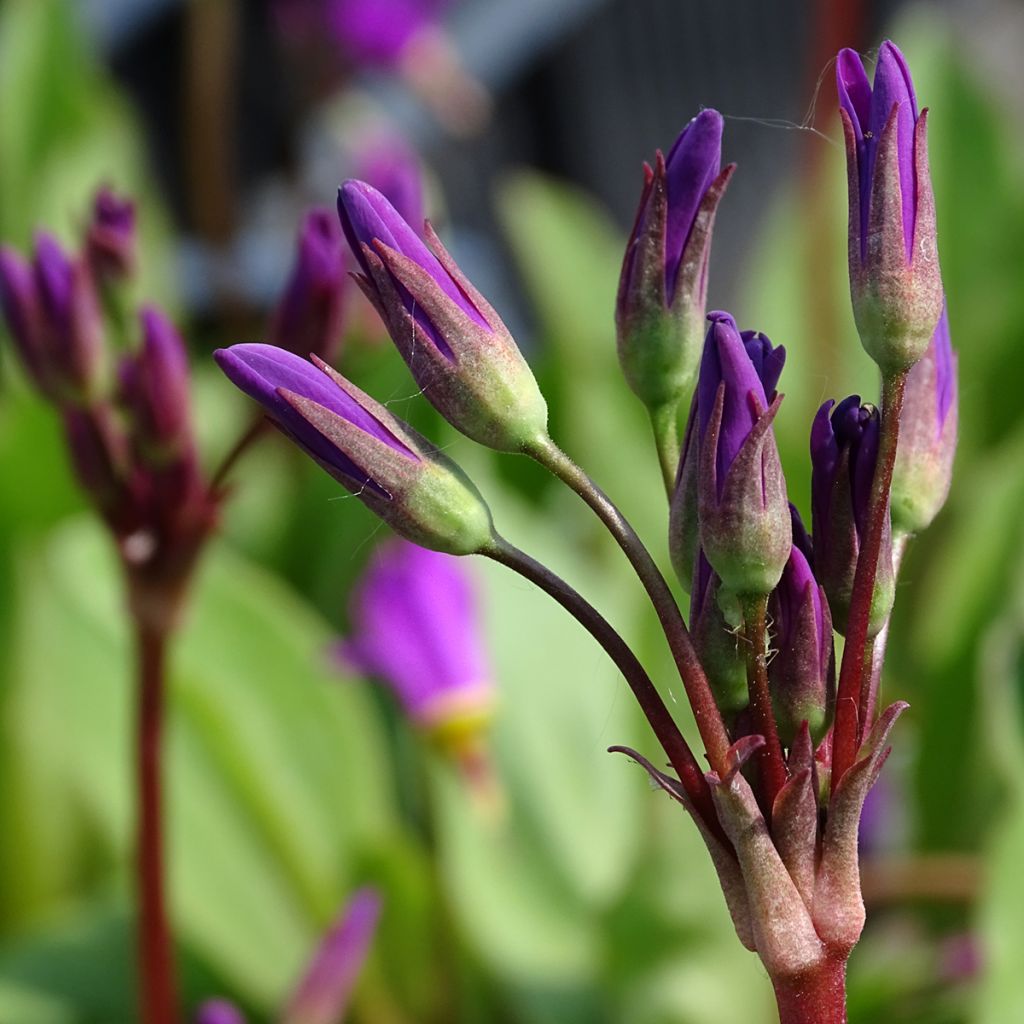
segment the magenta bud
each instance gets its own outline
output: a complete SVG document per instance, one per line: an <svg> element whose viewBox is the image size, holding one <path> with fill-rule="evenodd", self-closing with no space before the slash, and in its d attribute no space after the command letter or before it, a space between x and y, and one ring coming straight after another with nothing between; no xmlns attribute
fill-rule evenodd
<svg viewBox="0 0 1024 1024"><path fill-rule="evenodd" d="M246 1024L246 1018L234 1004L224 999L213 999L205 1002L198 1008L195 1018L195 1024Z"/></svg>
<svg viewBox="0 0 1024 1024"><path fill-rule="evenodd" d="M87 230L85 242L85 256L96 281L107 283L116 283L130 278L135 273L137 258L136 211L134 202L120 197L106 186L98 191L94 201L92 218Z"/></svg>
<svg viewBox="0 0 1024 1024"><path fill-rule="evenodd" d="M771 425L782 397L774 393L785 355L783 348L774 348L765 336L749 332L741 336L731 315L712 312L698 380L696 416L700 437L697 495L700 545L727 590L735 597L767 596L778 584L792 545L792 531L785 482Z"/></svg>
<svg viewBox="0 0 1024 1024"><path fill-rule="evenodd" d="M425 547L454 554L470 554L490 546L492 535L491 513L477 490L459 468L419 434L315 356L312 364L290 352L267 345L245 344L217 351L214 356L222 370L238 388L262 404L276 425L292 440L403 537Z"/></svg>
<svg viewBox="0 0 1024 1024"><path fill-rule="evenodd" d="M645 165L645 184L623 264L616 305L619 359L630 387L650 410L675 406L692 387L703 342L708 260L715 215L734 166L720 170L723 117L709 108L692 120L678 137L666 160L659 151L653 169Z"/></svg>
<svg viewBox="0 0 1024 1024"><path fill-rule="evenodd" d="M26 373L39 391L53 401L57 396L56 386L51 379L51 367L48 355L42 309L31 266L9 247L3 247L0 251L0 303L7 328Z"/></svg>
<svg viewBox="0 0 1024 1024"><path fill-rule="evenodd" d="M547 407L531 370L499 316L460 271L428 224L426 230L429 249L380 193L363 182L349 180L339 192L339 211L345 235L363 271L356 279L384 321L393 340L427 398L455 428L482 444L501 451L519 451L547 437Z"/></svg>
<svg viewBox="0 0 1024 1024"><path fill-rule="evenodd" d="M930 345L921 359L910 371L907 381L890 497L893 531L905 534L917 533L929 526L944 504L949 491L957 442L958 404L957 358L952 349L947 314L944 308Z"/></svg>
<svg viewBox="0 0 1024 1024"><path fill-rule="evenodd" d="M813 739L820 740L825 728L833 637L830 611L824 590L816 580L807 557L795 542L780 581L770 598L769 613L773 621L773 645L775 652L769 664L769 679L776 722L783 745L789 746L803 723L807 724ZM794 523L794 537L804 531Z"/></svg>
<svg viewBox="0 0 1024 1024"><path fill-rule="evenodd" d="M357 172L354 177L367 183L384 196L405 223L412 225L423 224L425 216L423 178L418 157L414 150L398 135L387 135L373 140L361 150L357 163Z"/></svg>
<svg viewBox="0 0 1024 1024"><path fill-rule="evenodd" d="M811 433L812 489L812 516L815 575L825 588L836 631L845 633L860 546L867 531L872 483L878 454L880 423L878 409L869 405L861 405L859 396L850 396L837 405L831 399L821 406L815 418ZM895 580L892 565L891 526L886 514L869 626L869 635L874 637L888 616L894 600Z"/></svg>
<svg viewBox="0 0 1024 1024"><path fill-rule="evenodd" d="M381 912L381 897L375 889L368 887L356 891L340 916L323 938L302 978L280 1017L281 1024L338 1024L344 1019L355 986L369 951Z"/></svg>
<svg viewBox="0 0 1024 1024"><path fill-rule="evenodd" d="M353 597L351 607L352 635L337 648L343 662L390 685L409 718L419 727L441 737L457 739L469 732L477 732L489 719L494 703L493 675L486 656L475 591L467 571L459 559L395 539L378 547Z"/></svg>
<svg viewBox="0 0 1024 1024"><path fill-rule="evenodd" d="M344 269L341 232L333 215L326 209L315 209L307 213L298 239L296 257L291 273L271 322L270 341L274 345L294 352L304 357L315 354L327 362L334 362L341 340Z"/></svg>
<svg viewBox="0 0 1024 1024"><path fill-rule="evenodd" d="M849 255L851 290L856 321L864 348L886 375L907 370L921 358L933 334L942 309L943 295L936 240L935 208L927 155L927 109L919 115L913 85L903 54L888 40L880 48L873 87L856 52L844 48L837 57L837 86L847 154L850 206Z"/></svg>

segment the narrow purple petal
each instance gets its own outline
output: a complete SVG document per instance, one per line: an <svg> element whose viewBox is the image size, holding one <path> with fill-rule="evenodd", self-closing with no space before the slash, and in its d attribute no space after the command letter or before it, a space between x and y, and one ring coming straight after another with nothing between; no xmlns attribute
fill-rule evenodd
<svg viewBox="0 0 1024 1024"><path fill-rule="evenodd" d="M64 332L69 331L74 283L74 270L70 260L56 240L48 233L38 233L36 240L34 268L37 288L48 317L58 329Z"/></svg>
<svg viewBox="0 0 1024 1024"><path fill-rule="evenodd" d="M932 340L935 355L936 391L936 437L941 432L946 422L947 417L957 398L957 360L952 348L947 310L945 304Z"/></svg>

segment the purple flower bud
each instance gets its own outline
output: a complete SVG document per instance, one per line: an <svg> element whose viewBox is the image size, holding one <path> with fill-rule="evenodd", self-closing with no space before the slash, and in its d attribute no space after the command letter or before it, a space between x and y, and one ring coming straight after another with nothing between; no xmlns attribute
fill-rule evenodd
<svg viewBox="0 0 1024 1024"><path fill-rule="evenodd" d="M344 1016L376 930L381 910L381 898L376 890L366 887L355 892L341 915L322 940L306 972L281 1015L281 1024L339 1024Z"/></svg>
<svg viewBox="0 0 1024 1024"><path fill-rule="evenodd" d="M394 67L398 65L411 42L419 35L435 28L449 0L332 0L327 6L328 27L349 61L358 66Z"/></svg>
<svg viewBox="0 0 1024 1024"><path fill-rule="evenodd" d="M830 611L824 591L815 578L807 557L795 542L781 579L770 600L769 610L774 622L774 645L776 652L769 665L769 678L776 720L782 742L789 746L803 722L807 722L813 738L820 739L825 726L833 637ZM802 524L796 516L793 537L806 537Z"/></svg>
<svg viewBox="0 0 1024 1024"><path fill-rule="evenodd" d="M724 715L732 716L746 708L749 702L745 653L741 646L739 627L743 624L740 610L735 601L729 602L727 594L722 591L720 579L714 573L703 552L699 552L696 563L690 610L690 626L694 644L712 688L717 705ZM725 602L729 615L721 607L720 598Z"/></svg>
<svg viewBox="0 0 1024 1024"><path fill-rule="evenodd" d="M837 631L845 631L860 545L867 529L872 484L878 453L880 422L878 410L870 405L861 406L859 396L850 396L835 407L832 400L825 402L816 414L811 433L812 489L812 518L815 574L824 587ZM886 516L868 635L875 636L892 608L895 582L892 569L891 530Z"/></svg>
<svg viewBox="0 0 1024 1024"><path fill-rule="evenodd" d="M489 545L492 535L490 512L474 486L456 466L416 432L315 356L313 364L290 352L267 345L245 344L217 351L214 356L222 370L238 388L262 404L276 425L292 440L401 535L425 547L457 554L473 553Z"/></svg>
<svg viewBox="0 0 1024 1024"><path fill-rule="evenodd" d="M10 247L3 247L0 251L0 304L7 327L26 372L39 391L53 401L58 394L50 377L50 365L46 348L41 306L31 267Z"/></svg>
<svg viewBox="0 0 1024 1024"><path fill-rule="evenodd" d="M357 172L354 177L367 183L384 196L405 223L413 225L423 224L425 214L422 175L418 157L414 150L397 134L372 140L360 154L357 163Z"/></svg>
<svg viewBox="0 0 1024 1024"><path fill-rule="evenodd" d="M952 349L947 315L945 307L932 340L922 359L914 366L908 375L890 499L894 531L907 534L919 532L929 526L944 504L950 487L957 440L958 415L957 398L957 358Z"/></svg>
<svg viewBox="0 0 1024 1024"><path fill-rule="evenodd" d="M327 209L313 209L306 216L298 240L296 259L282 297L272 319L269 336L272 344L304 356L316 354L328 362L334 362L341 339L341 332L344 265L341 234L336 221Z"/></svg>
<svg viewBox="0 0 1024 1024"><path fill-rule="evenodd" d="M885 373L908 369L921 357L934 331L942 306L942 289L936 245L934 201L928 164L926 133L927 111L918 112L912 80L903 56L894 44L887 41L881 46L872 88L859 55L846 48L837 57L837 86L847 151L850 205L849 260L852 298L858 327L864 347Z"/></svg>
<svg viewBox="0 0 1024 1024"><path fill-rule="evenodd" d="M128 278L134 273L137 259L136 217L135 203L128 199L123 199L106 187L102 187L95 197L92 220L87 230L85 245L86 258L96 280L113 283Z"/></svg>
<svg viewBox="0 0 1024 1024"><path fill-rule="evenodd" d="M498 315L460 271L430 227L426 227L429 249L379 192L362 182L349 180L339 192L339 211L346 238L364 273L356 278L384 321L391 336L425 395L453 426L480 443L499 450L516 451L546 438L547 407L529 367Z"/></svg>
<svg viewBox="0 0 1024 1024"><path fill-rule="evenodd" d="M351 612L353 634L338 649L344 661L363 673L381 679L392 687L408 716L421 728L445 734L475 732L489 715L494 699L493 676L486 658L474 590L466 570L457 559L398 539L379 547L353 597Z"/></svg>
<svg viewBox="0 0 1024 1024"><path fill-rule="evenodd" d="M696 476L700 544L712 566L732 596L768 595L778 582L789 555L792 537L786 487L771 425L781 399L774 393L786 354L782 347L775 348L765 336L747 331L741 336L730 314L716 312L709 315L710 326L704 348L696 392L695 424L699 445L686 444L686 458L699 458Z"/></svg>
<svg viewBox="0 0 1024 1024"><path fill-rule="evenodd" d="M195 1020L195 1024L246 1024L246 1019L239 1009L229 1001L221 999L213 999L205 1002L197 1009Z"/></svg>
<svg viewBox="0 0 1024 1024"><path fill-rule="evenodd" d="M616 308L619 358L629 385L650 409L675 405L692 385L702 342L707 283L707 266L716 211L734 167L720 171L723 118L716 110L705 110L690 122L677 139L666 160L658 152L653 170L645 164L645 184L621 273Z"/></svg>

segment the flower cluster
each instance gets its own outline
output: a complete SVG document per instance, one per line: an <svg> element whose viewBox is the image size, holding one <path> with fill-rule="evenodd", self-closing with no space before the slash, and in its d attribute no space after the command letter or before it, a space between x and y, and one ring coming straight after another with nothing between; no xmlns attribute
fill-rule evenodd
<svg viewBox="0 0 1024 1024"><path fill-rule="evenodd" d="M425 396L454 428L490 449L528 454L560 478L593 509L622 548L651 599L675 660L712 770L702 769L636 656L591 606L556 576L502 539L479 493L441 453L340 375L269 346L237 346L217 355L226 375L261 404L284 432L405 538L442 553L480 553L508 565L551 594L597 638L625 676L676 774L670 776L636 753L658 784L687 807L709 847L740 939L760 956L775 986L785 1020L838 1020L846 961L864 926L856 843L861 808L887 754L886 739L903 703L876 714L885 625L892 605L899 549L939 511L948 490L956 430L956 362L950 347L937 259L925 132L905 62L893 44L885 43L872 86L857 55L839 54L838 85L849 163L851 292L862 343L882 371L879 408L855 396L823 405L811 427L812 534L791 505L773 427L786 352L757 331L741 331L728 312L705 313L712 226L733 167L721 168L722 119L714 110L701 113L647 173L623 266L616 308L619 355L627 382L649 411L669 494L669 550L681 584L691 592L690 632L651 554L610 499L559 449L548 433L546 403L524 358L497 314L456 265L427 224L422 237L379 192L359 180L346 182L338 195L342 229L361 271L359 281ZM382 573L363 597L360 656L369 670L390 676L415 715L428 715L420 670L393 636L384 650L365 638L387 635L419 592L388 590L399 574ZM475 687L479 668L471 658L435 668ZM833 629L845 634L843 658L836 664ZM687 427L678 438L679 415L692 390Z"/></svg>

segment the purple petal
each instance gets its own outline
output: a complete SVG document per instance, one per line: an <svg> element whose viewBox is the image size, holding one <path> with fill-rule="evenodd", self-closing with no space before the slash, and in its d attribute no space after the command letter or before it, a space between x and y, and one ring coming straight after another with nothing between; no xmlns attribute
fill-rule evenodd
<svg viewBox="0 0 1024 1024"><path fill-rule="evenodd" d="M424 209L422 176L417 155L399 136L391 136L385 139L378 139L363 151L358 162L357 178L368 183L385 197L406 223L413 225L423 224Z"/></svg>
<svg viewBox="0 0 1024 1024"><path fill-rule="evenodd" d="M871 87L860 56L856 51L845 47L838 55L836 65L837 90L840 104L846 111L852 122L858 142L862 141L864 132L868 127L871 103Z"/></svg>
<svg viewBox="0 0 1024 1024"><path fill-rule="evenodd" d="M706 109L691 120L673 144L666 161L666 187L668 210L666 233L666 264L665 271L666 293L670 305L674 297L683 252L700 205L708 189L720 171L723 122L721 114L714 109Z"/></svg>
<svg viewBox="0 0 1024 1024"><path fill-rule="evenodd" d="M952 349L947 310L945 303L931 343L934 347L936 382L936 436L941 433L949 413L957 399L957 360Z"/></svg>
<svg viewBox="0 0 1024 1024"><path fill-rule="evenodd" d="M50 234L38 233L36 240L34 268L37 288L47 315L61 331L69 331L74 283L74 269L63 249Z"/></svg>

